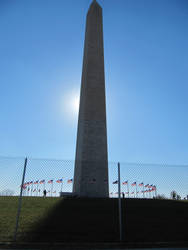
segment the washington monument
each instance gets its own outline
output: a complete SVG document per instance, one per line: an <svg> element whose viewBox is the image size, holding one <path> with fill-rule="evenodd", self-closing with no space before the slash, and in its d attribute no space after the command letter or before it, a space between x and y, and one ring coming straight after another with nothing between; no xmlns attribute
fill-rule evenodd
<svg viewBox="0 0 188 250"><path fill-rule="evenodd" d="M80 100L79 114L77 135L76 154L74 175L73 192L80 197L109 197L108 176L108 164L107 141L106 118L105 84L104 67L103 31L102 18L102 9L96 0L93 0L88 11L86 25L84 51Z"/></svg>

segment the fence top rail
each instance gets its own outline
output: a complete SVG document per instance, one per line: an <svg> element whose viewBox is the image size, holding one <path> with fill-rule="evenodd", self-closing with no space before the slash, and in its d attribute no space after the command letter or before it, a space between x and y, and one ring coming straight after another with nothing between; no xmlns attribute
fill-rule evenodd
<svg viewBox="0 0 188 250"><path fill-rule="evenodd" d="M188 164L181 164L163 163L159 163L145 162L147 163L141 162L134 162L120 161L106 161L110 164L112 164L117 165L118 163L119 162L121 167L128 166L137 166L154 167L174 167L178 168L182 167L184 168L188 168ZM55 158L33 157L15 156L4 156L0 155L0 159L5 159L25 160L26 157L28 160L29 161L46 161L69 162L75 162L75 160L71 159L61 159Z"/></svg>
<svg viewBox="0 0 188 250"><path fill-rule="evenodd" d="M0 159L14 159L21 160L25 160L26 157L22 156L4 156L0 155Z"/></svg>
<svg viewBox="0 0 188 250"><path fill-rule="evenodd" d="M145 166L152 167L150 166L157 167L187 167L188 169L188 164L178 164L162 163L151 163L135 162L120 162L121 165L132 166Z"/></svg>

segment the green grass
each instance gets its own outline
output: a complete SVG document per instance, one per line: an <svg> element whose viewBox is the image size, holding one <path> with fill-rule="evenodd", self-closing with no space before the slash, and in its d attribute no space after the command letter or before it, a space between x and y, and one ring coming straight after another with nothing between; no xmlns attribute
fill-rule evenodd
<svg viewBox="0 0 188 250"><path fill-rule="evenodd" d="M31 230L38 221L40 219L41 219L47 215L47 214L54 206L60 199L61 198L53 198L33 197L23 197L22 200L22 206L20 216L19 227L18 234L22 234L24 232ZM15 231L16 218L18 206L18 197L10 196L11 197L6 196L2 196L1 198L0 196L0 241L10 241L13 239L13 235Z"/></svg>
<svg viewBox="0 0 188 250"><path fill-rule="evenodd" d="M119 236L118 199L73 199L30 197L23 197L23 200L18 233L18 240L22 241L43 242L115 242L119 240ZM143 199L122 199L122 206L123 232L123 238L125 242L145 242L188 241L188 233L186 229L188 224L188 201L161 200ZM0 241L11 241L14 232L18 201L18 197L0 197Z"/></svg>
<svg viewBox="0 0 188 250"><path fill-rule="evenodd" d="M2 241L11 239L13 232L15 228L16 217L18 200L17 197L0 197L0 240Z"/></svg>

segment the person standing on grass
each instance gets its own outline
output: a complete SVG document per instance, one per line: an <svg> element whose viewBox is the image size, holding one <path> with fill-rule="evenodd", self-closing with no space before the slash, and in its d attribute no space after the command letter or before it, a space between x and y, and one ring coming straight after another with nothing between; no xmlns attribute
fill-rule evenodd
<svg viewBox="0 0 188 250"><path fill-rule="evenodd" d="M44 199L46 196L46 190L44 188L43 195Z"/></svg>

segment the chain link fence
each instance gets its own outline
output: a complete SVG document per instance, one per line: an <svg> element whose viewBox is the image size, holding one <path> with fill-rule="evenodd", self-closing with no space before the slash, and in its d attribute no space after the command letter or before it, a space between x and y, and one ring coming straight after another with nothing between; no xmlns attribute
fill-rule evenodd
<svg viewBox="0 0 188 250"><path fill-rule="evenodd" d="M59 193L64 192L71 193L73 189L74 161L68 160L37 159L29 158L27 160L23 158L18 158L0 157L0 171L1 175L0 184L0 242L11 242L17 240L21 237L23 239L25 235L32 230L34 226L38 224L43 218L47 218L49 213L53 211L54 207L58 206L62 200ZM141 199L176 199L186 201L188 200L188 165L147 164L137 163L120 163L120 176L118 176L118 162L108 162L109 186L109 196L114 202L114 210L110 211L112 219L116 211L116 207L118 207L118 198ZM120 222L115 221L116 233L122 231L116 225ZM99 205L99 211L102 210ZM41 234L43 229L40 230ZM62 231L64 230L62 225ZM25 174L24 172L25 165Z"/></svg>

